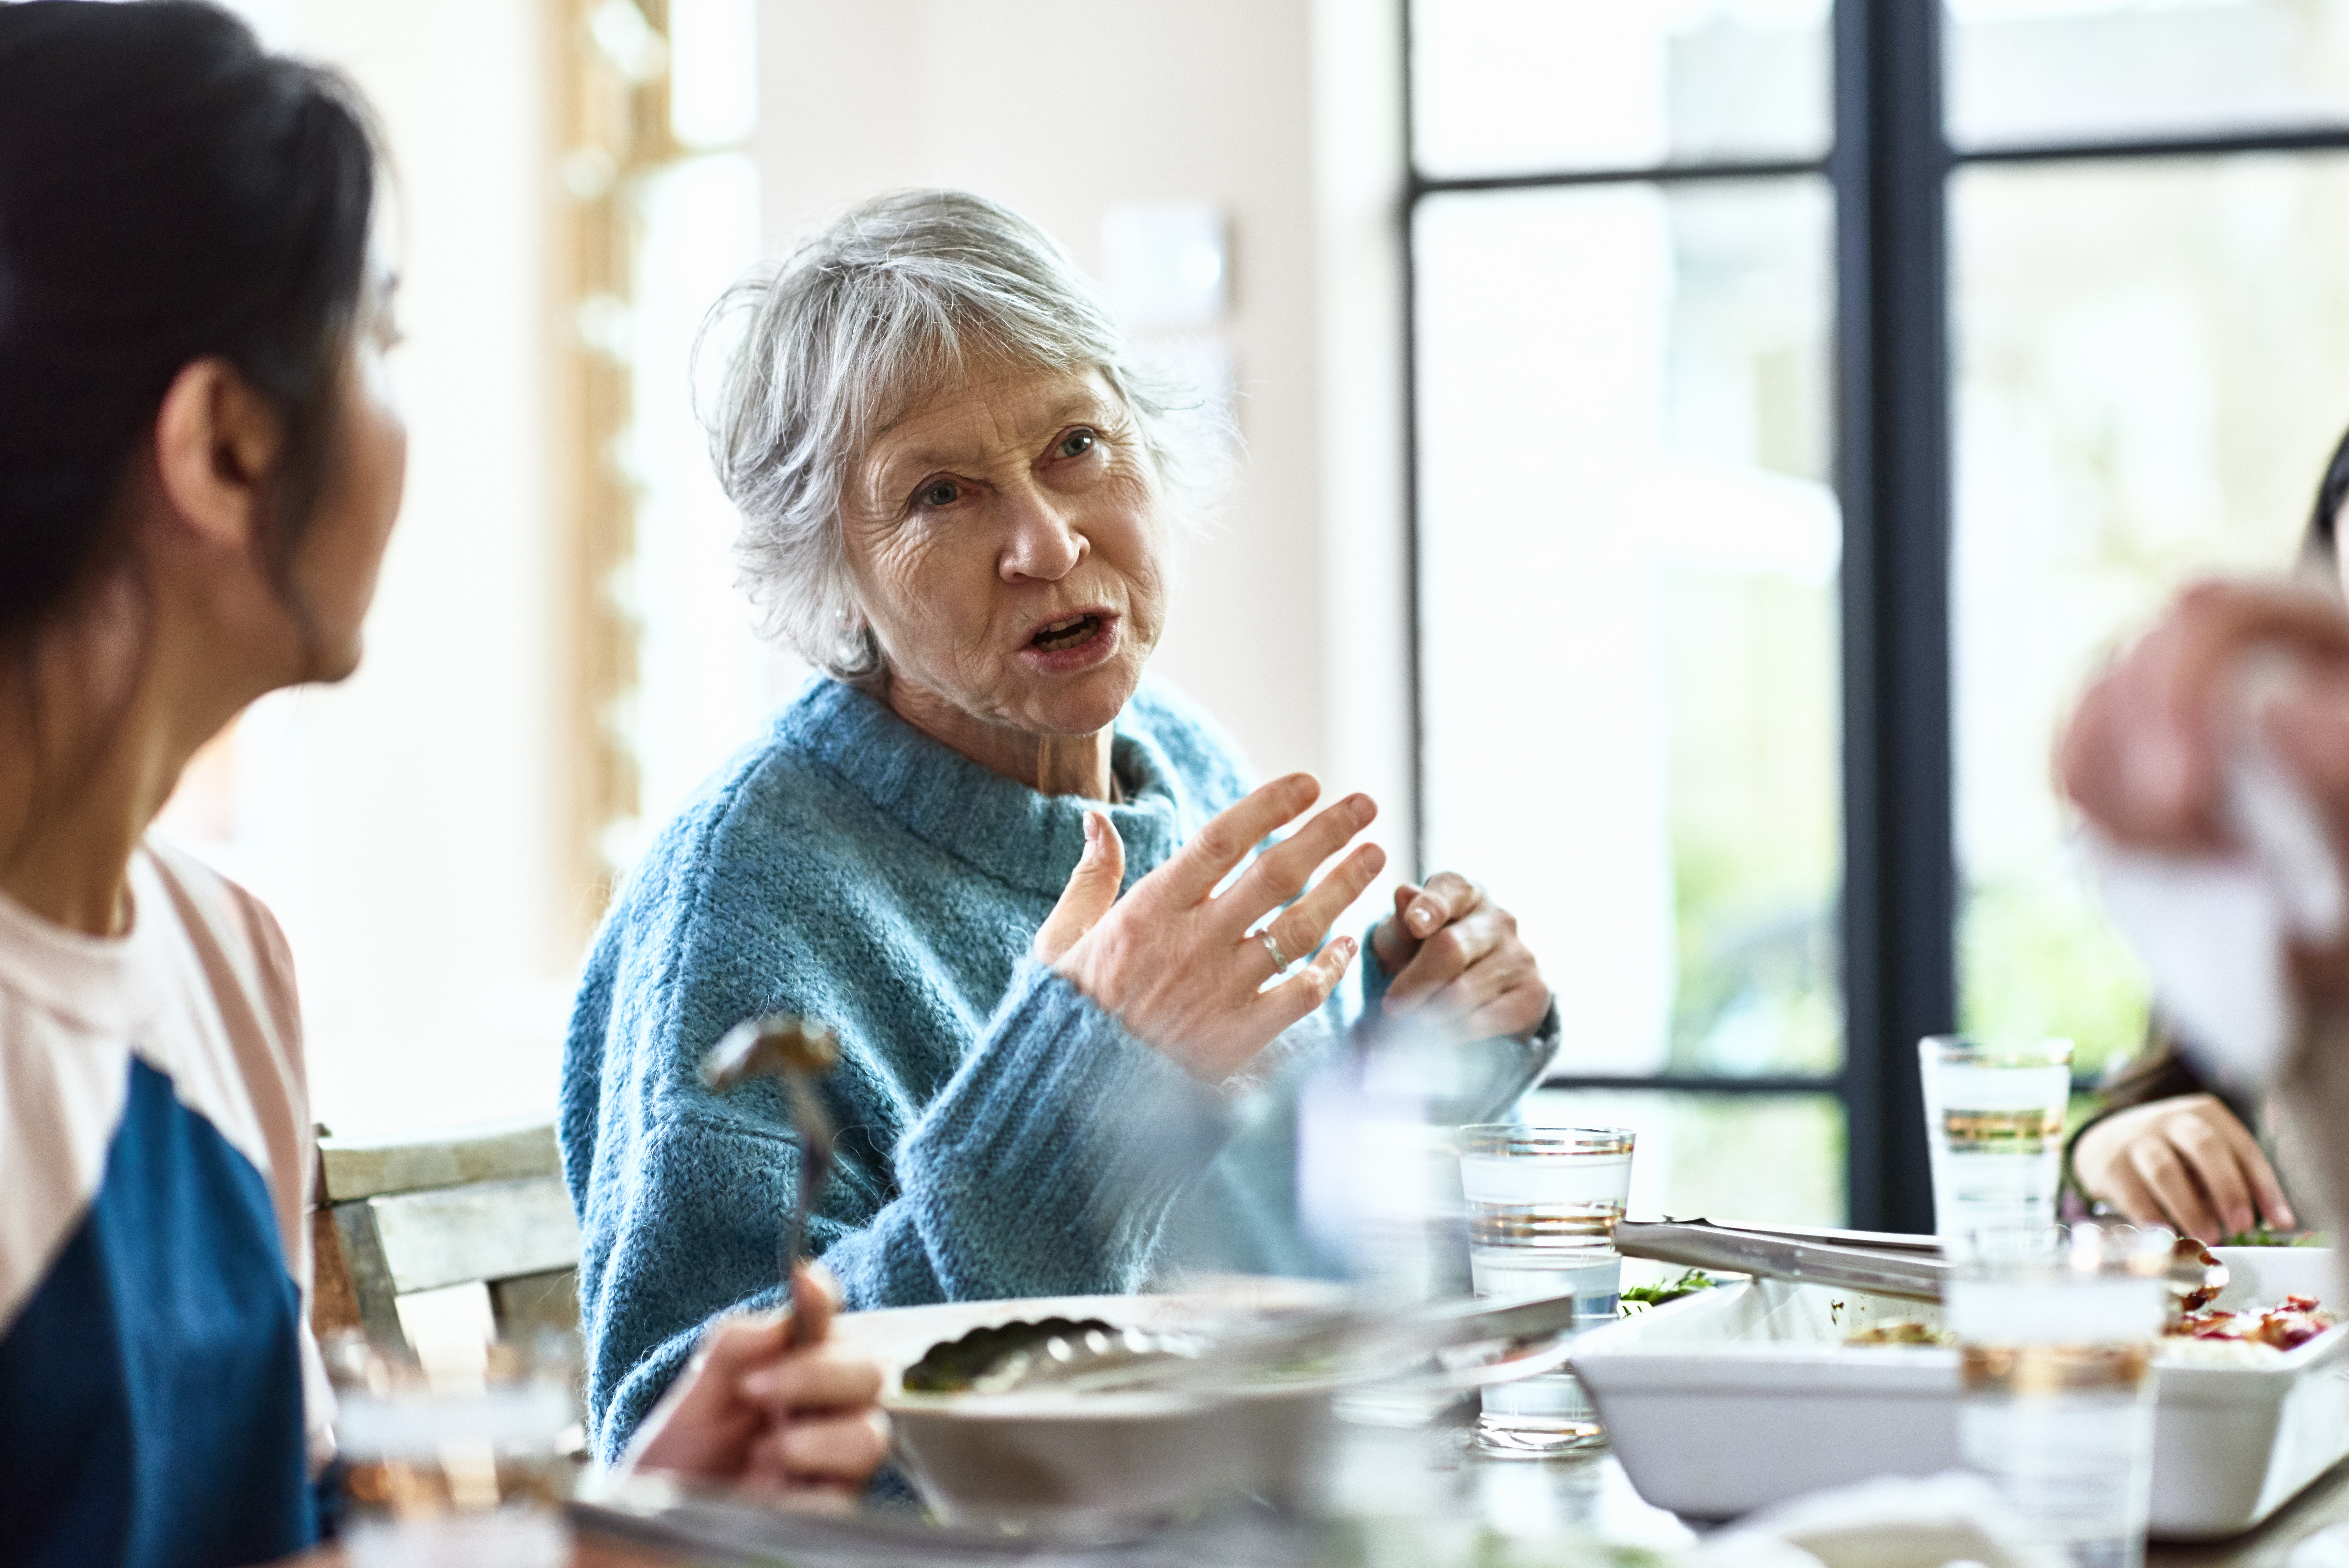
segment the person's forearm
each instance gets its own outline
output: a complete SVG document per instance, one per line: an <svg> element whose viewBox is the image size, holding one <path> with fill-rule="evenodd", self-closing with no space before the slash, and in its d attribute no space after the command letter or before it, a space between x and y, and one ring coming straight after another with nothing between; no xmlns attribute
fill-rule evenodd
<svg viewBox="0 0 2349 1568"><path fill-rule="evenodd" d="M896 1158L900 1182L926 1256L947 1300L1132 1291L1142 1284L1167 1207L1207 1165L1230 1132L1222 1101L1161 1054L1135 1040L1058 974L1025 962L977 1048L909 1135Z"/></svg>

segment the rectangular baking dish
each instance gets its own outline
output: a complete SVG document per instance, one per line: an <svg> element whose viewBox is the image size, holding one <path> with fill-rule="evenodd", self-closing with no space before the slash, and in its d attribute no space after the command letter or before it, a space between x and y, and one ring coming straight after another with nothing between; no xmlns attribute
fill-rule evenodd
<svg viewBox="0 0 2349 1568"><path fill-rule="evenodd" d="M1826 1287L1757 1281L1722 1287L1591 1333L1578 1343L1572 1363L1589 1388L1616 1451L1636 1488L1651 1503L1698 1518L1726 1519L1806 1491L1886 1474L1926 1475L1957 1466L1958 1353L1939 1347L1846 1345L1853 1330L1894 1318L1939 1323L1937 1306ZM2149 1534L2163 1540L2210 1540L2238 1533L2260 1523L2349 1452L2349 1323L2258 1366L2160 1366ZM2232 1278L2218 1305L2272 1304L2288 1293L2313 1294L2337 1312L2344 1301L2329 1249L2219 1249Z"/></svg>

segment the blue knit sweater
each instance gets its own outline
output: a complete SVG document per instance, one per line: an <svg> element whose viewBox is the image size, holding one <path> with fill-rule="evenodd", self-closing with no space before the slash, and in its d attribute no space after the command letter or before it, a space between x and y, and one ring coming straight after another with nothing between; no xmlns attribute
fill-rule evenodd
<svg viewBox="0 0 2349 1568"><path fill-rule="evenodd" d="M851 1309L957 1300L1136 1291L1176 1266L1298 1272L1308 1259L1295 1230L1285 1087L1342 1037L1350 1008L1339 999L1292 1029L1259 1061L1260 1093L1201 1085L1027 953L1080 856L1086 801L1042 795L958 756L852 687L818 679L691 801L647 854L616 899L589 957L567 1042L559 1122L566 1176L582 1226L580 1287L591 1427L600 1453L615 1457L713 1316L738 1306L771 1304L779 1295L778 1231L797 1188L797 1148L777 1085L762 1081L716 1096L697 1076L699 1055L743 1018L779 1010L823 1021L839 1033L843 1058L822 1089L839 1132L836 1162L813 1220L811 1245L843 1282ZM1109 810L1125 846L1127 885L1154 869L1247 787L1234 746L1202 715L1162 686L1146 683L1116 722L1112 760L1126 800ZM1504 1043L1491 1099L1511 1101L1537 1070L1550 1043ZM1383 988L1376 962L1362 961L1368 996Z"/></svg>

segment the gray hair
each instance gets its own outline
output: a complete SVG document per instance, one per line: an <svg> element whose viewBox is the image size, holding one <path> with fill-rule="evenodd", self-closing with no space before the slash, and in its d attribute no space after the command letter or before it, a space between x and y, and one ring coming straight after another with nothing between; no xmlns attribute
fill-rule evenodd
<svg viewBox="0 0 2349 1568"><path fill-rule="evenodd" d="M1212 500L1229 446L1195 417L1205 410L1141 364L1102 293L1051 238L1009 207L964 192L921 189L886 193L863 201L774 264L730 287L703 326L703 345L721 327L734 334L706 421L719 483L742 518L735 547L740 581L760 610L766 633L834 676L849 680L878 672L884 660L874 633L859 623L839 514L847 472L869 440L976 357L1102 372L1130 411L1143 448L1178 514L1195 518Z"/></svg>

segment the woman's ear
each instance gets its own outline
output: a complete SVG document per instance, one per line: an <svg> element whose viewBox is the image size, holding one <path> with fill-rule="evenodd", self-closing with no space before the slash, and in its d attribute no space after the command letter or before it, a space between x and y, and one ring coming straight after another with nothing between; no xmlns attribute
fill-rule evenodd
<svg viewBox="0 0 2349 1568"><path fill-rule="evenodd" d="M274 408L232 366L217 357L193 360L178 373L161 401L154 428L154 453L160 487L174 520L207 545L244 553L257 545L262 529L268 482L285 443L284 423Z"/></svg>

